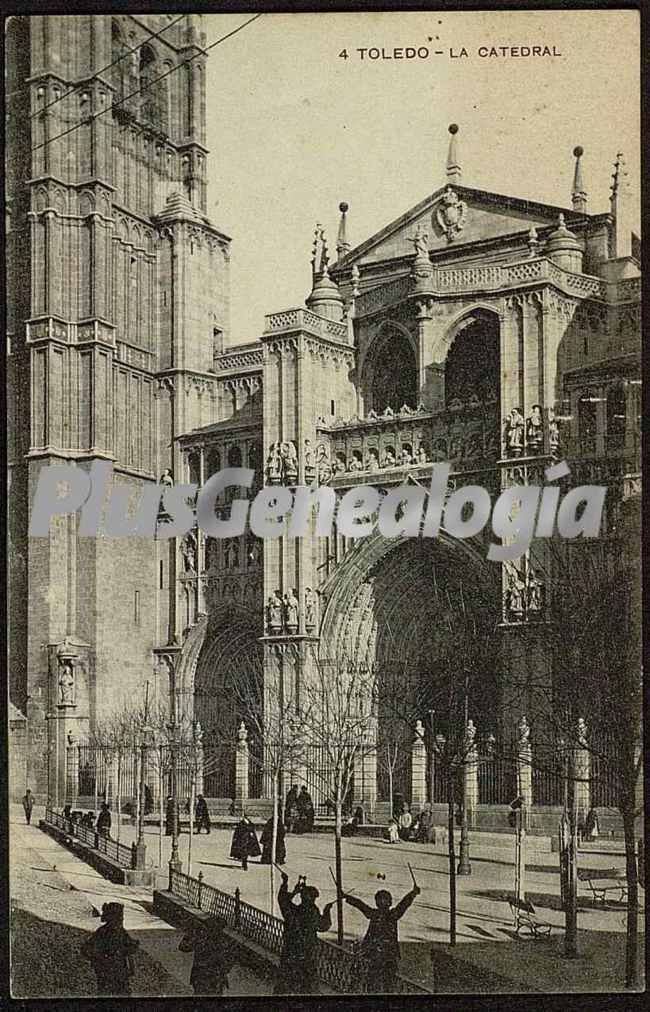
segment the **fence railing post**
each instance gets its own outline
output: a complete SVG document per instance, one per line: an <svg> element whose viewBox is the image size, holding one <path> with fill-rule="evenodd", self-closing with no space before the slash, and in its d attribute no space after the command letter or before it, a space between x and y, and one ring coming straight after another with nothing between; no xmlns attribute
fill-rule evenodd
<svg viewBox="0 0 650 1012"><path fill-rule="evenodd" d="M94 835L94 841L93 845L95 849L99 849L99 835L95 830Z"/></svg>
<svg viewBox="0 0 650 1012"><path fill-rule="evenodd" d="M137 847L134 841L131 845L131 868L132 870L136 869L137 865Z"/></svg>
<svg viewBox="0 0 650 1012"><path fill-rule="evenodd" d="M168 869L169 873L168 880L168 890L171 894L173 891L173 883L172 879L173 873L173 868L171 860L168 864Z"/></svg>
<svg viewBox="0 0 650 1012"><path fill-rule="evenodd" d="M202 895L203 877L203 872L199 870L197 879L198 881L198 900L197 898L198 905L198 909L201 910L202 908Z"/></svg>
<svg viewBox="0 0 650 1012"><path fill-rule="evenodd" d="M234 892L235 906L235 928L240 928L241 924L241 899L239 887L236 887Z"/></svg>

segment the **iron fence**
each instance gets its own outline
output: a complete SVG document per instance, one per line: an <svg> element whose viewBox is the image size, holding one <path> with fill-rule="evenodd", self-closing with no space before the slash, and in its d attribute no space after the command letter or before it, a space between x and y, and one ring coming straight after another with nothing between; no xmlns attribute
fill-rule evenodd
<svg viewBox="0 0 650 1012"><path fill-rule="evenodd" d="M104 854L120 866L131 869L135 867L134 853L132 848L97 832L93 829L79 824L46 806L45 817L45 822L64 831L90 848Z"/></svg>
<svg viewBox="0 0 650 1012"><path fill-rule="evenodd" d="M282 951L284 936L284 922L273 915L242 901L238 888L232 895L205 883L200 872L197 879L173 869L170 864L169 877L169 892L195 908L223 918L228 926L267 951L279 956ZM317 942L316 956L318 975L325 984L342 993L361 993L360 983L366 979L367 968L358 946L347 949L320 938ZM430 991L405 977L397 976L397 993L430 994Z"/></svg>

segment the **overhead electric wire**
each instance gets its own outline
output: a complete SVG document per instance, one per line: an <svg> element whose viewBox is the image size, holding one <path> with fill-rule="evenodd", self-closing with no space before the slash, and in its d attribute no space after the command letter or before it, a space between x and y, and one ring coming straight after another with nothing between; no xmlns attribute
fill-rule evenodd
<svg viewBox="0 0 650 1012"><path fill-rule="evenodd" d="M167 31L188 15L180 15L178 18L164 26L159 31L149 34L148 38L139 43L131 49L128 49L116 59L96 72L94 76L98 76L106 72L128 56L132 54L152 40L159 37L166 31ZM31 114L29 118L32 119L49 109L53 106L74 94L77 91L88 87L87 81L81 84L76 84L72 85L69 91L53 100L42 108Z"/></svg>
<svg viewBox="0 0 650 1012"><path fill-rule="evenodd" d="M155 84L206 53L237 33L262 16L261 12L255 15L243 24L215 41L188 59L181 62L156 78L147 83L106 108L82 120L66 130L32 148L30 153L36 152L80 128L88 125L98 118L151 87Z"/></svg>

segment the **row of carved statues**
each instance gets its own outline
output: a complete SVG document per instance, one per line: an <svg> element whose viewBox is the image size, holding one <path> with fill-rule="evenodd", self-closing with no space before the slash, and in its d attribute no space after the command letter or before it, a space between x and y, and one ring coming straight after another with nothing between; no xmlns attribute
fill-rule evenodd
<svg viewBox="0 0 650 1012"><path fill-rule="evenodd" d="M544 448L545 425L542 407L537 404L532 406L530 415L525 419L519 407L513 407L505 419L504 428L504 444L508 456L520 456L525 450L530 455L543 454ZM546 429L548 436L548 448L551 455L559 454L560 435L558 422L553 409L549 409Z"/></svg>
<svg viewBox="0 0 650 1012"><path fill-rule="evenodd" d="M380 413L372 409L363 417L356 415L346 419L338 418L328 421L322 416L318 416L316 424L316 429L346 427L399 418L409 418L414 416L431 414L432 410L421 402L414 408L404 403L397 411L388 406ZM483 407L491 407L495 404L497 399L496 394L485 402L475 393L471 393L466 400L454 396L447 402L445 410L454 413L466 410L477 410ZM435 414L441 414L438 410Z"/></svg>
<svg viewBox="0 0 650 1012"><path fill-rule="evenodd" d="M545 604L545 585L537 576L534 570L530 566L525 576L516 566L512 565L506 568L504 603L506 616L513 621L521 621L528 615L534 618L540 617L544 610Z"/></svg>
<svg viewBox="0 0 650 1012"><path fill-rule="evenodd" d="M299 628L301 608L295 589L291 589L282 596L280 590L275 590L268 600L266 608L266 630L268 635L296 634ZM306 631L310 631L316 627L316 598L313 590L307 586L304 592L304 627Z"/></svg>

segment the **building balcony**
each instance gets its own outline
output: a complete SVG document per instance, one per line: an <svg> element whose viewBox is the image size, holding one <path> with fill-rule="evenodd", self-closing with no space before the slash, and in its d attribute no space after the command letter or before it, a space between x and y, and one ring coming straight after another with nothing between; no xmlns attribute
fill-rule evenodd
<svg viewBox="0 0 650 1012"><path fill-rule="evenodd" d="M338 322L324 318L304 308L295 308L284 311L265 315L265 328L263 337L268 338L294 332L304 332L337 343L349 345L347 324Z"/></svg>

